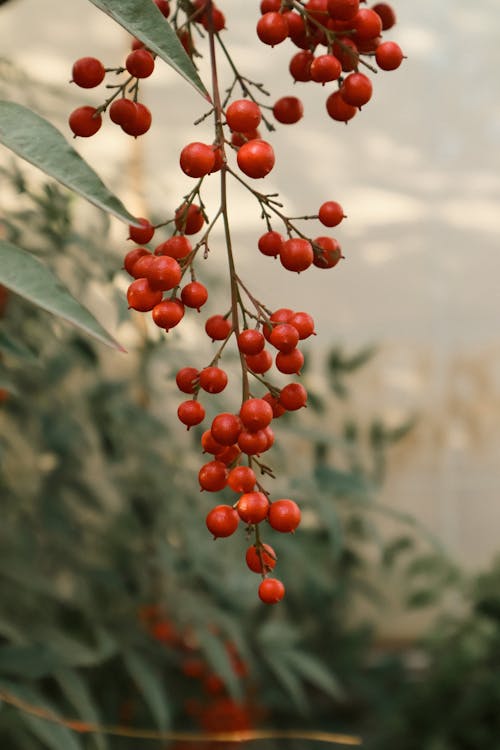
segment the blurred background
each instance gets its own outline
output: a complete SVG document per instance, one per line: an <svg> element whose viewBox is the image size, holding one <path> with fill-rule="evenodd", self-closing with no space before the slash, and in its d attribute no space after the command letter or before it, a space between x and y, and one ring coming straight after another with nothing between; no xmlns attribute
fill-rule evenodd
<svg viewBox="0 0 500 750"><path fill-rule="evenodd" d="M170 383L174 371L207 348L194 317L165 340L125 310L126 279L116 271L127 248L123 226L105 219L2 152L3 234L46 259L130 353L110 353L12 299L4 316L3 362L12 387L2 406L3 480L8 536L2 543L8 574L2 587L6 618L1 624L0 672L8 689L53 706L96 713L90 693L104 716L165 726L193 721L210 726L204 707L218 692L200 691L189 711L192 690L186 654L208 665L202 674L221 676L229 696L241 698L246 666L233 669L235 656L252 667L251 720L290 724L289 706L312 701L318 709L299 719L367 733L376 743L381 723L392 728L394 687L416 682L428 691L400 706L401 723L379 741L410 749L493 748L500 686L487 668L498 645L495 557L499 550L500 349L497 251L500 237L500 113L496 76L500 7L493 1L393 2L399 24L385 35L399 43L408 57L399 70L374 76L374 99L346 126L327 118L322 88L292 83L287 69L292 46L265 48L254 39L258 2L223 2L232 53L240 69L271 90L270 102L292 93L303 98L305 118L268 134L278 160L265 189L279 191L289 215L314 214L323 200L339 200L348 217L334 232L347 259L329 272L287 273L270 258L256 257L256 242L262 231L257 204L236 188L230 200L237 260L246 283L271 307L289 306L312 313L317 331L304 378L316 398L310 409L285 420L277 451L278 487L305 503L304 537L283 541L282 579L293 578L288 611L261 614L237 543L205 545L206 532L196 526L209 506L197 496L196 474L200 462L192 435L181 435L174 418L179 396ZM92 54L111 67L124 60L130 38L89 2L13 0L0 9L2 97L30 105L69 135L66 116L78 104L96 104L98 94L67 85L74 59ZM209 121L193 126L204 109L198 94L162 63L140 89L154 116L150 133L134 142L108 123L94 138L74 143L132 212L159 220L169 216L192 185L178 167L178 154L186 142L211 139ZM2 730L16 748L61 747L74 735L47 736L36 721L18 726L6 708ZM478 667L479 678L458 720L445 729L441 706L460 699L452 690ZM222 235L216 231L206 273L215 302L225 268ZM31 624L43 608L38 644L54 638L44 664L28 668ZM135 684L125 697L110 688L113 675L105 665L121 654L122 685ZM165 646L166 700L154 664L158 642ZM419 717L430 711L436 713L435 736L418 735ZM445 638L456 645L456 659L444 665L435 661ZM83 639L76 664L57 660L77 646L70 639ZM289 649L283 662L267 659L278 644ZM207 205L216 206L217 184L208 186ZM440 674L441 691L432 692L432 669ZM40 582L27 562L38 557ZM129 632L130 616L136 618L138 633ZM431 632L431 646L415 646ZM304 615L305 588L312 598ZM441 616L438 644L433 626Z"/></svg>

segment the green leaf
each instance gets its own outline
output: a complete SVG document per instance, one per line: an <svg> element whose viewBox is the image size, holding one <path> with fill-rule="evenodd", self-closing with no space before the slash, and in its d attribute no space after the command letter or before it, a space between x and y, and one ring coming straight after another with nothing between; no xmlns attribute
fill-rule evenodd
<svg viewBox="0 0 500 750"><path fill-rule="evenodd" d="M27 678L37 679L46 676L50 674L62 666L62 661L57 654L48 648L38 644L36 645L7 645L0 647L0 674L6 674L20 676Z"/></svg>
<svg viewBox="0 0 500 750"><path fill-rule="evenodd" d="M124 351L120 344L114 340L96 320L66 289L53 274L50 269L29 253L13 244L0 240L0 282L14 292L40 307L71 323L108 346Z"/></svg>
<svg viewBox="0 0 500 750"><path fill-rule="evenodd" d="M67 669L59 670L55 675L55 679L59 684L64 695L83 721L96 725L101 724L101 719L95 702L85 682L75 670ZM106 750L109 746L105 737L100 734L93 734L92 737L97 750Z"/></svg>
<svg viewBox="0 0 500 750"><path fill-rule="evenodd" d="M20 156L103 210L112 214L126 223L136 223L136 218L130 214L120 201L104 184L100 178L57 129L45 119L28 108L14 102L0 101L0 142Z"/></svg>
<svg viewBox="0 0 500 750"><path fill-rule="evenodd" d="M236 676L232 667L228 652L221 639L215 636L205 628L197 630L198 637L200 640L200 646L212 670L221 678L228 689L233 696L238 699L242 698L241 684L240 680Z"/></svg>
<svg viewBox="0 0 500 750"><path fill-rule="evenodd" d="M170 719L168 707L168 701L164 687L159 675L149 663L146 659L138 655L137 652L128 652L124 657L124 662L128 671L139 689L145 702L148 706L157 723L158 727L162 730L166 729L169 724Z"/></svg>
<svg viewBox="0 0 500 750"><path fill-rule="evenodd" d="M301 678L333 698L338 700L342 698L343 692L341 687L336 677L314 656L298 650L286 651L282 656L294 669Z"/></svg>
<svg viewBox="0 0 500 750"><path fill-rule="evenodd" d="M307 709L307 697L299 679L296 674L283 659L283 652L263 652L262 656L269 668L274 674L276 678L300 714L306 713Z"/></svg>
<svg viewBox="0 0 500 750"><path fill-rule="evenodd" d="M146 47L156 54L195 87L201 94L207 98L208 94L191 60L185 51L176 34L154 3L149 0L89 0L97 7L113 19L130 33L142 41Z"/></svg>
<svg viewBox="0 0 500 750"><path fill-rule="evenodd" d="M27 361L31 364L38 362L36 355L27 347L21 342L9 335L6 331L0 330L0 352L5 355L11 356L17 359Z"/></svg>

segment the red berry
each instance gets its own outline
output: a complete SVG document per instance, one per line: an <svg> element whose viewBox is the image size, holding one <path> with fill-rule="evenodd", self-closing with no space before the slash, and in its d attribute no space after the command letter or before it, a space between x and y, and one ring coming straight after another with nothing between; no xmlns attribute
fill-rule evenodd
<svg viewBox="0 0 500 750"><path fill-rule="evenodd" d="M183 148L180 155L180 165L183 172L190 177L197 178L203 177L211 172L215 164L215 156L212 146L198 142L193 142Z"/></svg>
<svg viewBox="0 0 500 750"><path fill-rule="evenodd" d="M199 382L202 389L209 393L214 394L222 392L226 386L228 381L228 377L225 371L215 366L207 367L200 371Z"/></svg>
<svg viewBox="0 0 500 750"><path fill-rule="evenodd" d="M266 451L270 447L268 437L264 429L253 432L247 430L243 430L238 437L238 445L242 452L248 455L258 455Z"/></svg>
<svg viewBox="0 0 500 750"><path fill-rule="evenodd" d="M223 446L231 446L237 442L240 433L242 429L241 421L237 415L229 413L219 413L214 419L211 426L211 433L214 439Z"/></svg>
<svg viewBox="0 0 500 750"><path fill-rule="evenodd" d="M179 389L184 393L191 394L196 391L199 376L199 372L196 368L190 367L184 367L179 370L176 375L176 383Z"/></svg>
<svg viewBox="0 0 500 750"><path fill-rule="evenodd" d="M295 411L305 406L307 402L307 390L299 383L291 383L280 390L279 403L288 411Z"/></svg>
<svg viewBox="0 0 500 750"><path fill-rule="evenodd" d="M314 321L311 315L305 312L297 312L290 318L289 322L297 331L299 335L299 339L301 340L305 339L314 334Z"/></svg>
<svg viewBox="0 0 500 750"><path fill-rule="evenodd" d="M268 520L271 527L275 530L282 533L289 533L294 531L300 523L301 517L301 513L299 507L293 500L287 499L280 499L272 503L269 509Z"/></svg>
<svg viewBox="0 0 500 750"><path fill-rule="evenodd" d="M200 468L198 477L201 489L213 492L221 491L226 485L228 472L225 464L216 460L214 460L205 464Z"/></svg>
<svg viewBox="0 0 500 750"><path fill-rule="evenodd" d="M147 278L152 265L154 262L155 256L148 252L146 255L141 255L135 263L133 267L133 275L135 279L142 278Z"/></svg>
<svg viewBox="0 0 500 750"><path fill-rule="evenodd" d="M301 238L291 238L284 242L280 251L280 262L287 270L294 271L299 273L305 270L312 264L314 256L313 248L308 240Z"/></svg>
<svg viewBox="0 0 500 750"><path fill-rule="evenodd" d="M213 29L216 33L222 31L225 27L225 16L218 8L212 7L212 17ZM209 18L208 14L203 14L200 18L201 23L205 29L209 32L210 28Z"/></svg>
<svg viewBox="0 0 500 750"><path fill-rule="evenodd" d="M324 24L327 19L327 0L308 0L305 6L305 9L308 15L319 22Z"/></svg>
<svg viewBox="0 0 500 750"><path fill-rule="evenodd" d="M270 352L264 348L261 352L253 355L245 355L245 360L247 365L251 371L257 374L262 374L268 371L272 366L273 361Z"/></svg>
<svg viewBox="0 0 500 750"><path fill-rule="evenodd" d="M180 282L182 276L182 272L179 263L174 259L168 256L158 256L152 255L153 261L146 275L152 289L167 291L175 288Z"/></svg>
<svg viewBox="0 0 500 750"><path fill-rule="evenodd" d="M320 206L318 213L318 217L320 221L324 226L331 227L337 226L345 217L344 215L342 206L337 202L333 201L327 201Z"/></svg>
<svg viewBox="0 0 500 750"><path fill-rule="evenodd" d="M326 100L326 108L328 113L331 118L337 121L346 122L354 117L358 111L357 108L347 103L343 98L340 90L339 90L332 93Z"/></svg>
<svg viewBox="0 0 500 750"><path fill-rule="evenodd" d="M200 207L194 203L187 206L183 204L176 210L175 217L175 223L177 230L182 232L188 235L195 234L201 230L205 221L203 213Z"/></svg>
<svg viewBox="0 0 500 750"><path fill-rule="evenodd" d="M306 82L311 81L311 75L310 70L314 57L313 53L308 50L304 50L295 54L290 61L289 66L289 70L295 81Z"/></svg>
<svg viewBox="0 0 500 750"><path fill-rule="evenodd" d="M319 237L314 240L314 244L322 249L320 252L315 252L313 263L316 267L323 269L334 268L342 257L342 253L340 245L334 238L326 237Z"/></svg>
<svg viewBox="0 0 500 750"><path fill-rule="evenodd" d="M349 20L355 16L359 9L359 0L328 0L327 7L330 17L337 20Z"/></svg>
<svg viewBox="0 0 500 750"><path fill-rule="evenodd" d="M188 238L183 235L175 235L159 245L155 249L155 255L165 255L177 259L185 258L192 250L192 246Z"/></svg>
<svg viewBox="0 0 500 750"><path fill-rule="evenodd" d="M135 278L141 277L141 275L136 276L133 270L138 260L142 257L146 257L152 254L146 249L141 247L137 247L130 251L125 255L124 262L124 268L129 274Z"/></svg>
<svg viewBox="0 0 500 750"><path fill-rule="evenodd" d="M273 46L282 42L288 37L288 24L282 13L274 12L268 12L261 16L257 24L256 32L259 38L263 43Z"/></svg>
<svg viewBox="0 0 500 750"><path fill-rule="evenodd" d="M125 66L128 72L133 76L137 78L145 78L150 76L154 70L155 64L152 54L148 50L141 48L131 52L127 57L125 62Z"/></svg>
<svg viewBox="0 0 500 750"><path fill-rule="evenodd" d="M342 67L338 58L331 54L325 54L317 57L311 62L310 71L311 79L316 82L324 84L324 83L336 80L339 78L342 72Z"/></svg>
<svg viewBox="0 0 500 750"><path fill-rule="evenodd" d="M269 12L279 12L281 5L281 0L261 0L260 7L260 11L262 15Z"/></svg>
<svg viewBox="0 0 500 750"><path fill-rule="evenodd" d="M170 11L170 6L168 0L153 0L153 1L160 11L165 18L168 18Z"/></svg>
<svg viewBox="0 0 500 750"><path fill-rule="evenodd" d="M213 315L207 319L205 326L205 330L207 334L213 341L218 340L225 340L229 335L232 329L231 321L227 318L221 315Z"/></svg>
<svg viewBox="0 0 500 750"><path fill-rule="evenodd" d="M377 13L380 17L382 24L382 28L384 31L389 29L393 27L396 23L396 15L394 9L389 5L385 3L376 3L372 8L373 11Z"/></svg>
<svg viewBox="0 0 500 750"><path fill-rule="evenodd" d="M277 121L283 124L293 124L299 121L303 116L304 109L301 100L296 97L289 96L287 97L283 97L276 101L273 107L273 115Z"/></svg>
<svg viewBox="0 0 500 750"><path fill-rule="evenodd" d="M296 328L292 325L288 323L282 323L274 326L270 334L269 339L270 343L277 349L282 352L289 352L296 348L299 340L299 334Z"/></svg>
<svg viewBox="0 0 500 750"><path fill-rule="evenodd" d="M284 374L299 374L304 362L304 357L302 353L299 349L294 349L288 353L278 352L275 361L277 369Z"/></svg>
<svg viewBox="0 0 500 750"><path fill-rule="evenodd" d="M223 462L228 466L232 465L240 458L241 452L239 447L235 444L228 446L224 447L221 451L215 454L216 459Z"/></svg>
<svg viewBox="0 0 500 750"><path fill-rule="evenodd" d="M265 341L263 334L259 331L255 329L246 329L241 331L237 340L238 348L241 353L248 355L252 355L260 353L264 349Z"/></svg>
<svg viewBox="0 0 500 750"><path fill-rule="evenodd" d="M250 492L242 495L238 501L236 508L239 516L246 524L257 524L263 521L267 516L269 508L269 501L266 495L261 492Z"/></svg>
<svg viewBox="0 0 500 750"><path fill-rule="evenodd" d="M256 483L256 475L252 468L248 466L237 466L229 472L227 479L227 484L234 492L241 493L247 493L252 491Z"/></svg>
<svg viewBox="0 0 500 750"><path fill-rule="evenodd" d="M361 107L367 103L371 98L373 88L370 79L362 73L352 73L344 79L340 92L343 98L346 103L356 107Z"/></svg>
<svg viewBox="0 0 500 750"><path fill-rule="evenodd" d="M261 138L260 132L257 128L253 130L242 133L233 132L231 137L231 141L232 145L239 149L243 144L249 141L254 140L260 140Z"/></svg>
<svg viewBox="0 0 500 750"><path fill-rule="evenodd" d="M231 130L242 133L254 130L258 127L261 121L261 111L259 105L253 101L248 99L235 100L227 107L226 114L227 123Z"/></svg>
<svg viewBox="0 0 500 750"><path fill-rule="evenodd" d="M136 105L131 99L121 98L112 102L109 109L109 115L112 122L119 125L123 128L133 128L136 119L137 111Z"/></svg>
<svg viewBox="0 0 500 750"><path fill-rule="evenodd" d="M142 227L136 227L132 225L129 225L129 239L140 244L145 244L149 242L154 235L155 229L153 225L145 218L137 218L137 221Z"/></svg>
<svg viewBox="0 0 500 750"><path fill-rule="evenodd" d="M285 240L281 234L275 231L269 231L261 236L258 241L258 247L261 253L266 256L273 257L278 256Z"/></svg>
<svg viewBox="0 0 500 750"><path fill-rule="evenodd" d="M256 179L265 177L272 169L275 163L275 158L273 148L268 142L261 140L251 140L241 146L238 151L237 156L238 167L248 176Z"/></svg>
<svg viewBox="0 0 500 750"><path fill-rule="evenodd" d="M258 545L260 546L252 545L247 549L245 558L248 568L253 572L262 574L270 571L276 566L276 555L273 548L269 545L265 544Z"/></svg>
<svg viewBox="0 0 500 750"><path fill-rule="evenodd" d="M209 512L206 518L206 524L209 531L215 538L231 536L236 530L239 524L239 517L236 511L231 506L225 505L218 505Z"/></svg>
<svg viewBox="0 0 500 750"><path fill-rule="evenodd" d="M374 10L364 8L359 10L358 11L352 21L353 27L356 33L354 39L356 40L365 41L379 36L382 31L382 22L380 17Z"/></svg>
<svg viewBox="0 0 500 750"><path fill-rule="evenodd" d="M72 71L72 81L81 88L92 88L98 86L103 80L105 76L105 69L101 61L93 57L85 57L78 60L73 64Z"/></svg>
<svg viewBox="0 0 500 750"><path fill-rule="evenodd" d="M349 37L345 36L336 39L333 45L333 54L338 58L341 63L343 72L347 72L353 70L357 67L359 60L359 52L356 43Z"/></svg>
<svg viewBox="0 0 500 750"><path fill-rule="evenodd" d="M129 135L137 137L146 133L151 126L152 118L150 110L143 104L139 102L134 103L135 109L135 117L133 121L128 119L120 123L122 130Z"/></svg>
<svg viewBox="0 0 500 750"><path fill-rule="evenodd" d="M205 286L199 282L193 281L184 286L181 292L181 299L186 306L199 310L206 302L208 298L208 292Z"/></svg>
<svg viewBox="0 0 500 750"><path fill-rule="evenodd" d="M275 604L282 600L285 594L285 587L280 580L272 578L266 578L259 584L258 595L262 602L266 604Z"/></svg>
<svg viewBox="0 0 500 750"><path fill-rule="evenodd" d="M287 410L280 404L278 399L270 393L268 393L262 398L269 403L273 411L273 417L274 419L278 418L283 415Z"/></svg>
<svg viewBox="0 0 500 750"><path fill-rule="evenodd" d="M283 14L288 24L290 40L298 47L307 51L314 43L314 32L311 33L311 29L309 23L307 26L303 18L298 12L290 11L283 12Z"/></svg>
<svg viewBox="0 0 500 750"><path fill-rule="evenodd" d="M248 431L253 432L263 429L271 423L273 416L271 407L264 399L258 398L249 398L242 405L239 414L242 423Z"/></svg>
<svg viewBox="0 0 500 750"><path fill-rule="evenodd" d="M199 401L195 400L189 400L181 403L179 406L177 412L179 420L189 428L202 422L205 416L205 409Z"/></svg>
<svg viewBox="0 0 500 750"><path fill-rule="evenodd" d="M127 299L129 307L138 311L143 312L152 310L155 306L161 302L163 292L152 290L146 278L139 278L130 284L127 291Z"/></svg>
<svg viewBox="0 0 500 750"><path fill-rule="evenodd" d="M224 446L223 446L214 439L210 430L206 430L203 434L201 440L201 444L204 452L213 454L217 454L224 450Z"/></svg>
<svg viewBox="0 0 500 750"><path fill-rule="evenodd" d="M96 133L100 128L102 124L102 118L95 107L88 106L83 106L74 110L69 117L69 125L75 136L86 137L90 137Z"/></svg>
<svg viewBox="0 0 500 750"><path fill-rule="evenodd" d="M375 58L378 65L382 70L390 71L398 68L404 58L401 48L394 42L388 41L380 44L375 51Z"/></svg>
<svg viewBox="0 0 500 750"><path fill-rule="evenodd" d="M152 316L156 325L166 330L167 331L179 324L183 317L185 312L183 303L178 299L173 299L163 300L154 307L152 311Z"/></svg>

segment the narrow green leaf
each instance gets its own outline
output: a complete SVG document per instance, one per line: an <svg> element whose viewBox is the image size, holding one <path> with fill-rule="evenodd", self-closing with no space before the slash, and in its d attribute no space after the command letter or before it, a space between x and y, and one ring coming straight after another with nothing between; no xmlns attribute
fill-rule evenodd
<svg viewBox="0 0 500 750"><path fill-rule="evenodd" d="M343 692L341 687L336 677L314 656L298 650L286 651L282 656L294 669L301 678L321 690L335 699L341 699Z"/></svg>
<svg viewBox="0 0 500 750"><path fill-rule="evenodd" d="M114 340L96 320L66 289L47 267L36 258L26 251L6 241L0 241L0 282L14 292L40 307L69 322L105 344L124 352L120 344Z"/></svg>
<svg viewBox="0 0 500 750"><path fill-rule="evenodd" d="M234 672L228 652L221 639L217 637L205 628L203 629L198 629L197 634L200 640L200 646L213 672L221 678L231 694L236 698L240 699L242 695L241 684Z"/></svg>
<svg viewBox="0 0 500 750"><path fill-rule="evenodd" d="M14 357L14 358L27 361L32 364L38 361L36 355L27 347L23 343L9 335L6 331L0 330L0 352L5 355Z"/></svg>
<svg viewBox="0 0 500 750"><path fill-rule="evenodd" d="M112 214L126 223L136 223L136 218L130 214L121 202L104 184L100 178L64 137L61 132L45 119L28 108L14 102L0 101L0 142L20 156L103 210Z"/></svg>
<svg viewBox="0 0 500 750"><path fill-rule="evenodd" d="M78 713L79 718L86 722L96 725L101 725L101 718L97 706L91 693L85 682L75 670L68 669L64 669L59 671L55 674L55 678L68 701ZM106 750L109 746L105 737L101 734L94 734L92 737L97 750Z"/></svg>
<svg viewBox="0 0 500 750"><path fill-rule="evenodd" d="M300 714L306 713L308 708L307 703L307 697L299 679L294 671L283 659L283 652L263 652L262 656L266 663L293 703Z"/></svg>
<svg viewBox="0 0 500 750"><path fill-rule="evenodd" d="M124 657L124 661L127 669L140 691L144 700L151 712L157 723L158 727L162 730L166 729L169 724L169 719L168 700L164 686L159 675L149 663L135 652L128 652Z"/></svg>
<svg viewBox="0 0 500 750"><path fill-rule="evenodd" d="M5 645L0 648L0 674L5 674L18 676L33 679L37 679L46 676L50 674L62 666L62 662L58 655L50 649L39 644L35 645Z"/></svg>
<svg viewBox="0 0 500 750"><path fill-rule="evenodd" d="M149 0L89 0L97 7L113 19L130 33L142 41L146 47L156 54L189 82L204 96L208 96L207 90L199 77L194 65L182 46L176 34L154 3Z"/></svg>

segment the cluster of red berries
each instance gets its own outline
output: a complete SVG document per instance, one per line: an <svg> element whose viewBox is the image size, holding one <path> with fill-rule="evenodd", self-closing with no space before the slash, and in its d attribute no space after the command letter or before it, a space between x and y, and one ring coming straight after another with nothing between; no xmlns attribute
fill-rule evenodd
<svg viewBox="0 0 500 750"><path fill-rule="evenodd" d="M124 67L106 69L99 59L92 57L84 57L75 61L72 68L72 82L82 88L88 89L98 87L104 80L107 73L115 74L128 73L126 80L119 84L110 84L106 87L115 90L102 105L95 107L89 105L77 107L69 116L69 125L75 137L91 137L99 131L102 125L102 114L108 110L111 121L119 126L127 134L135 137L145 134L151 126L152 118L150 110L142 103L138 101L139 81L150 76L155 69L155 56L135 39L132 44L132 50L126 58ZM169 15L170 7L167 0L152 0L166 19Z"/></svg>
<svg viewBox="0 0 500 750"><path fill-rule="evenodd" d="M379 69L387 71L397 69L405 56L397 43L383 40L382 33L395 25L396 17L393 8L385 3L377 3L371 8L360 8L360 0L310 0L300 3L277 0L262 0L260 5L261 15L256 28L259 39L265 44L274 46L288 39L301 50L292 57L289 64L289 71L295 82L336 83L337 87L326 99L327 114L334 120L347 122L371 99L373 87L370 78L358 70L361 64L376 73L377 69L370 64L370 59L374 59ZM303 104L297 97L284 97L276 102L273 108L273 113L277 121L286 124L296 123L303 115Z"/></svg>

